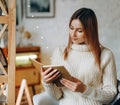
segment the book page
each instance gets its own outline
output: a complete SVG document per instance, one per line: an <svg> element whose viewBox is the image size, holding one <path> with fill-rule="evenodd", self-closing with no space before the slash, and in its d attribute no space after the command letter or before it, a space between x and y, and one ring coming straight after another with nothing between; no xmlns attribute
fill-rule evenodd
<svg viewBox="0 0 120 105"><path fill-rule="evenodd" d="M39 73L41 68L42 68L43 64L34 59L29 58L29 60L32 62L33 66L37 69L35 70L39 70Z"/></svg>

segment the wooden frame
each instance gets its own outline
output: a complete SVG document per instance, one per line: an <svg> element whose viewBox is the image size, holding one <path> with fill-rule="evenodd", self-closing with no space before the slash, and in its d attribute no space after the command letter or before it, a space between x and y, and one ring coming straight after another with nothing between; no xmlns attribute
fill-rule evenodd
<svg viewBox="0 0 120 105"><path fill-rule="evenodd" d="M3 66L3 67L7 67L8 64L5 56L3 50L2 52L2 48L0 48L0 61Z"/></svg>
<svg viewBox="0 0 120 105"><path fill-rule="evenodd" d="M8 19L9 17L8 22L8 105L15 105L15 71L16 69L15 64L16 48L16 0L8 0L8 12L9 14Z"/></svg>
<svg viewBox="0 0 120 105"><path fill-rule="evenodd" d="M46 0L48 1L44 0L26 0L25 6L26 4L25 8L26 6L26 17L31 18L43 18L50 17L54 17L55 13L54 14L55 10L55 0Z"/></svg>

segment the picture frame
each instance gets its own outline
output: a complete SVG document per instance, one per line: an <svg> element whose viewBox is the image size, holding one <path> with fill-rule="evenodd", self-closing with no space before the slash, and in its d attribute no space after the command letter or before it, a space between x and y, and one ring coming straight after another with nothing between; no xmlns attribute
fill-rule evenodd
<svg viewBox="0 0 120 105"><path fill-rule="evenodd" d="M55 15L55 0L26 0L25 4L26 6L25 5L26 9L26 17L29 18L48 18L56 16Z"/></svg>
<svg viewBox="0 0 120 105"><path fill-rule="evenodd" d="M19 26L21 24L23 15L22 10L22 2L24 1L20 0L16 0L16 26Z"/></svg>
<svg viewBox="0 0 120 105"><path fill-rule="evenodd" d="M7 60L1 47L0 49L0 61L3 66L3 67L7 67L8 63L7 64Z"/></svg>

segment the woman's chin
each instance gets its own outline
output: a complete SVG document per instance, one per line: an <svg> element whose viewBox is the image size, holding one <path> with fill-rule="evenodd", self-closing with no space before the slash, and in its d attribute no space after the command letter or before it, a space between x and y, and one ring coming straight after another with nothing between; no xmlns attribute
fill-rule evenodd
<svg viewBox="0 0 120 105"><path fill-rule="evenodd" d="M73 44L80 44L78 42L74 42L73 40Z"/></svg>

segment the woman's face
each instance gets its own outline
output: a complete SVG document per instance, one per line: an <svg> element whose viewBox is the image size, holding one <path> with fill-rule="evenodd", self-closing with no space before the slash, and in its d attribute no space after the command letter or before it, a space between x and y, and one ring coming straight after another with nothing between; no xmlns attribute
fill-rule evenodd
<svg viewBox="0 0 120 105"><path fill-rule="evenodd" d="M84 44L86 39L85 31L84 30L82 24L79 19L76 19L72 20L69 30L69 32L71 39L74 44Z"/></svg>

